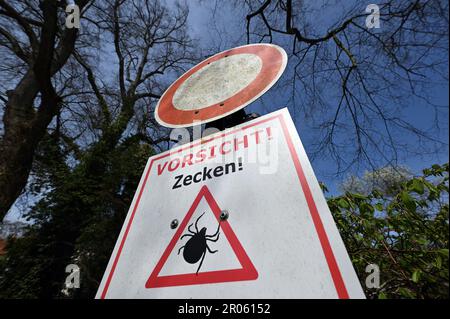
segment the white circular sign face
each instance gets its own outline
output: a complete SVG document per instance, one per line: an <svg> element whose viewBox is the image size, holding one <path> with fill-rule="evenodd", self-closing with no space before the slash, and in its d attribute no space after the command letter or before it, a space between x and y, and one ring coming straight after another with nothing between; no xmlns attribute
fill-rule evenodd
<svg viewBox="0 0 450 319"><path fill-rule="evenodd" d="M191 110L198 110L223 101L233 96L246 87L253 81L260 72L262 67L262 61L257 54L242 53L229 56L211 63L190 76L178 89L173 96L172 102L175 108L182 111Z"/></svg>
<svg viewBox="0 0 450 319"><path fill-rule="evenodd" d="M287 54L281 47L271 44L252 44L238 47L221 52L206 59L188 71L175 81L163 94L155 108L155 118L161 125L174 128L179 127L186 127L210 122L224 117L238 111L258 98L274 85L285 69L287 62Z"/></svg>

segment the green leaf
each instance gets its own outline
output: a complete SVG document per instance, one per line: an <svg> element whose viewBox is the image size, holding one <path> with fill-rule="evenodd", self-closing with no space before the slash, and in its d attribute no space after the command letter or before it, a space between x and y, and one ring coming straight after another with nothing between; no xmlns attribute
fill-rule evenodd
<svg viewBox="0 0 450 319"><path fill-rule="evenodd" d="M448 258L449 256L449 249L439 249L438 252L439 253L444 256Z"/></svg>
<svg viewBox="0 0 450 319"><path fill-rule="evenodd" d="M361 199L367 199L367 196L366 196L362 194L357 193L353 193L352 195L354 198Z"/></svg>
<svg viewBox="0 0 450 319"><path fill-rule="evenodd" d="M380 293L379 291L378 298L379 299L387 299L387 296L385 292L381 291Z"/></svg>
<svg viewBox="0 0 450 319"><path fill-rule="evenodd" d="M375 208L379 211L383 211L384 209L383 204L381 203L377 203L376 205L375 203Z"/></svg>
<svg viewBox="0 0 450 319"><path fill-rule="evenodd" d="M438 269L441 269L442 265L442 260L441 256L437 256L435 260L435 264Z"/></svg>
<svg viewBox="0 0 450 319"><path fill-rule="evenodd" d="M415 211L416 209L416 204L414 200L410 195L408 192L404 191L400 193L400 198L404 205L411 211Z"/></svg>
<svg viewBox="0 0 450 319"><path fill-rule="evenodd" d="M361 213L368 213L373 214L374 212L374 208L373 206L365 202L360 205L360 209Z"/></svg>
<svg viewBox="0 0 450 319"><path fill-rule="evenodd" d="M385 240L383 239L385 239L383 234L381 233L376 233L375 235L376 239L380 241L381 242Z"/></svg>
<svg viewBox="0 0 450 319"><path fill-rule="evenodd" d="M408 298L414 299L416 297L414 293L414 292L407 288L402 287L398 289L398 293L402 296Z"/></svg>
<svg viewBox="0 0 450 319"><path fill-rule="evenodd" d="M429 242L429 240L425 238L416 238L415 241L421 245L427 245Z"/></svg>
<svg viewBox="0 0 450 319"><path fill-rule="evenodd" d="M409 186L409 190L412 191L413 191L421 195L424 193L424 183L422 180L418 179L413 179L410 185Z"/></svg>
<svg viewBox="0 0 450 319"><path fill-rule="evenodd" d="M346 200L342 198L338 200L338 206L342 207L340 208L348 209L350 206L347 200Z"/></svg>
<svg viewBox="0 0 450 319"><path fill-rule="evenodd" d="M415 270L414 271L412 275L412 280L415 284L416 283L420 280L421 272L421 271L417 269Z"/></svg>

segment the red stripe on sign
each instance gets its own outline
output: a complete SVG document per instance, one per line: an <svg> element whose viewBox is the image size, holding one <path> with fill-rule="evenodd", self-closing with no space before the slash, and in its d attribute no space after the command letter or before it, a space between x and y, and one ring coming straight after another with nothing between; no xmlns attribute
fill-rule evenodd
<svg viewBox="0 0 450 319"><path fill-rule="evenodd" d="M214 283L249 280L253 280L257 279L258 275L257 271L251 261L235 234L228 221L220 221L221 210L211 193L206 185L204 185L197 196L165 251L149 277L145 286L147 288L152 288L187 285ZM186 274L182 274L163 276L159 276L160 272L170 255L192 216L197 208L202 198L204 198L210 207L221 229L228 240L235 255L241 265L241 268L206 272Z"/></svg>
<svg viewBox="0 0 450 319"><path fill-rule="evenodd" d="M147 180L152 166L154 161L155 160L152 160L147 171L142 185L139 191L135 206L134 207L128 223L123 237L118 250L112 266L111 270L109 274L103 291L100 299L104 299L105 297L110 284L118 262L121 253L124 245L133 220L140 200Z"/></svg>
<svg viewBox="0 0 450 319"><path fill-rule="evenodd" d="M310 212L314 224L331 274L339 298L348 300L349 296L342 277L333 252L325 230L313 197L305 175L301 165L299 159L288 130L284 118L280 117L281 122L288 146L290 152L306 199Z"/></svg>
<svg viewBox="0 0 450 319"><path fill-rule="evenodd" d="M331 275L334 284L339 298L344 299L349 298L347 290L333 252L328 238L313 197L305 175L291 138L290 134L283 116L283 114L274 116L213 137L206 140L203 139L196 143L192 143L186 147L181 147L154 158L151 162L147 171L137 199L118 250L103 290L101 296L102 300L105 298L113 276L115 271L125 242L140 201L144 189L148 180L149 174L154 162L176 153L199 145L208 143L216 139L235 133L240 130L244 130L252 127L275 119L279 119L282 126L284 135L305 197L310 211L311 216L323 250Z"/></svg>

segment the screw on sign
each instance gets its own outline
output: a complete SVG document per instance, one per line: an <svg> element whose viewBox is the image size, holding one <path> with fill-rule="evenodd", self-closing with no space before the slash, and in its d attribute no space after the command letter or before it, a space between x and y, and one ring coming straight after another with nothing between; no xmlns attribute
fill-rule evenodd
<svg viewBox="0 0 450 319"><path fill-rule="evenodd" d="M195 264L202 258L196 272L197 276L201 267L207 251L213 254L219 251L217 250L212 251L208 245L206 241L217 242L220 234L219 230L220 228L220 222L216 232L214 235L206 235L207 228L203 227L199 232L198 227L198 222L205 213L204 213L199 216L195 222L195 232L190 229L193 224L191 223L188 227L189 234L184 234L180 239L181 240L185 237L191 237L184 246L179 248L178 255L184 247L183 256L185 261L191 264Z"/></svg>

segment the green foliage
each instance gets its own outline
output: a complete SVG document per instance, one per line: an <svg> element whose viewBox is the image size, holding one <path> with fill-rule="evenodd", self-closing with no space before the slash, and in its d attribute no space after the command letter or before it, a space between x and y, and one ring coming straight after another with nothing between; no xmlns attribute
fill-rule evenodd
<svg viewBox="0 0 450 319"><path fill-rule="evenodd" d="M412 177L396 184L396 192L384 193L376 189L367 195L347 193L341 196L329 199L328 204L332 212L355 268L364 288L366 275L365 269L368 264L374 263L380 267L381 288L377 289L364 289L368 298L449 298L449 235L448 172L449 168L448 164L436 165L424 170L422 176Z"/></svg>
<svg viewBox="0 0 450 319"><path fill-rule="evenodd" d="M9 240L7 248L7 257L0 261L0 298L38 298L73 297L92 298L96 291L135 191L147 159L154 153L148 145L139 143L138 139L129 139L116 146L109 146L105 143L97 143L83 154L77 165L71 168L66 165L68 155L58 146L53 137L47 137L42 144L37 159L35 187L37 192L47 190L46 194L32 209L27 216L34 221L23 238ZM63 295L62 290L66 276L65 267L73 262L81 268L81 288L74 290L75 295Z"/></svg>

